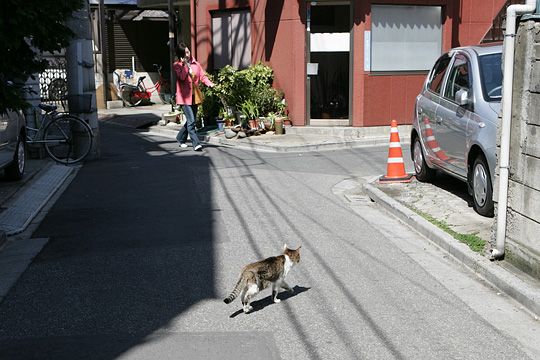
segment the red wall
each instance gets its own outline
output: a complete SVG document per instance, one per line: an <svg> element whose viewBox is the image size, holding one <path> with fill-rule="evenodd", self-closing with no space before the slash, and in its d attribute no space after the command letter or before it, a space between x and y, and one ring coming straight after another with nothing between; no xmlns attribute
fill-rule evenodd
<svg viewBox="0 0 540 360"><path fill-rule="evenodd" d="M301 18L306 12L300 10L299 5L300 1L282 0L257 1L209 0L197 0L195 23L192 30L197 46L197 58L205 68L212 65L211 26L211 11L230 9L240 9L249 7L252 11L251 39L252 43L252 64L260 61L270 66L274 70L275 76L274 86L284 92L288 105L289 115L295 125L305 125L305 111L305 26Z"/></svg>
<svg viewBox="0 0 540 360"><path fill-rule="evenodd" d="M502 8L506 2L506 0L460 0L461 5L459 9L460 24L459 29L458 42L456 46L462 46L474 44L478 44L492 25L493 20Z"/></svg>
<svg viewBox="0 0 540 360"><path fill-rule="evenodd" d="M354 41L353 86L353 126L372 126L389 125L392 119L396 119L399 124L411 124L415 99L421 88L427 73L409 73L379 74L364 72L364 39L363 32L371 28L371 4L437 5L443 7L443 52L453 47L478 44L491 26L493 20L504 4L506 0L371 0L369 1L354 1L354 14L353 37ZM306 118L305 23L306 1L296 0L198 0L192 17L193 46L196 41L196 56L204 67L211 66L212 53L211 34L211 11L249 7L252 11L252 63L261 61L272 67L275 73L275 86L285 92L289 113L294 125L304 125Z"/></svg>
<svg viewBox="0 0 540 360"><path fill-rule="evenodd" d="M353 100L353 126L372 126L389 125L392 119L396 119L399 124L408 124L412 123L415 99L418 94L425 79L427 72L418 74L398 74L382 75L363 71L364 55L363 31L371 28L371 4L367 3L361 3L355 12L355 19L359 20L353 31L355 38L355 64ZM478 44L490 28L493 20L504 4L506 0L407 0L378 0L370 3L383 4L432 5L443 7L443 52L453 47Z"/></svg>

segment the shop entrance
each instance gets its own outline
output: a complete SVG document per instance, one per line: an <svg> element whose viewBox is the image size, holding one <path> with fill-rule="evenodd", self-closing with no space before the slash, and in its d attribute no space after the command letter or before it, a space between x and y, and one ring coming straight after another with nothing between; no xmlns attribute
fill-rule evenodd
<svg viewBox="0 0 540 360"><path fill-rule="evenodd" d="M346 126L350 125L349 117L350 109L350 50L351 16L350 3L346 1L318 1L308 4L309 61L307 65L308 79L307 83L309 98L308 104L309 125L334 126Z"/></svg>

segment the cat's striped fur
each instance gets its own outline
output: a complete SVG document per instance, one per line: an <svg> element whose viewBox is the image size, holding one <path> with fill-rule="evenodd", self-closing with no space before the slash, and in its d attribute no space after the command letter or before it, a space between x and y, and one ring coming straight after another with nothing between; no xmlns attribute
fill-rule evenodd
<svg viewBox="0 0 540 360"><path fill-rule="evenodd" d="M280 287L290 292L294 291L284 280L290 269L300 261L300 250L301 246L294 250L289 249L285 243L284 249L282 254L249 264L243 268L237 283L230 295L223 300L227 304L231 303L236 297L240 296L243 306L243 311L246 313L253 309L250 305L251 299L259 292L272 284L272 297L274 302L281 302L277 297Z"/></svg>

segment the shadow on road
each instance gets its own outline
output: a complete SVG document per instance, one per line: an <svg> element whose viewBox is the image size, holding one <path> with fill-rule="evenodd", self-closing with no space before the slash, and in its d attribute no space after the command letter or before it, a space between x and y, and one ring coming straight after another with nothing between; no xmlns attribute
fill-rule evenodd
<svg viewBox="0 0 540 360"><path fill-rule="evenodd" d="M268 306L275 304L272 299L272 294L262 299L252 302L253 310L247 315L254 313L263 309ZM293 288L294 292L281 292L278 297L282 302L288 299L298 295L311 289L306 287L298 286L298 285ZM242 308L229 316L231 319L243 313Z"/></svg>
<svg viewBox="0 0 540 360"><path fill-rule="evenodd" d="M0 304L0 358L33 358L76 359L87 358L114 359L136 346L145 343L154 332L173 326L175 319L192 306L204 300L216 297L214 248L216 241L223 240L226 235L216 234L215 227L222 223L222 215L212 199L209 158L202 153L180 149L174 141L147 141L134 128L103 125L101 129L101 159L86 164L50 211L33 236L50 238L49 242Z"/></svg>

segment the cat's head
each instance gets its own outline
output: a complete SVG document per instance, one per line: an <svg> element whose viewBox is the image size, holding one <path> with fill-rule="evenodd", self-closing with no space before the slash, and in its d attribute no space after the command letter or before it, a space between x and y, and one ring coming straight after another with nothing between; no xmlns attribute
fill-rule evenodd
<svg viewBox="0 0 540 360"><path fill-rule="evenodd" d="M300 246L295 250L289 249L285 243L283 249L283 254L288 256L290 258L293 263L298 264L300 260L300 252L301 246Z"/></svg>

